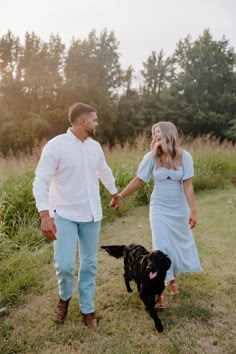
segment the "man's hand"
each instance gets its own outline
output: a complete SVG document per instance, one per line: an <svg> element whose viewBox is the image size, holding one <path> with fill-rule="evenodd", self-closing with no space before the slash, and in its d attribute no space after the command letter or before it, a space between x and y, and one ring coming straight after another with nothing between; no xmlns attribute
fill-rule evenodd
<svg viewBox="0 0 236 354"><path fill-rule="evenodd" d="M57 229L56 231L56 226L53 220L50 216L48 212L44 211L42 212L40 212L41 222L41 230L43 234L47 239L52 240L57 240L56 235Z"/></svg>
<svg viewBox="0 0 236 354"><path fill-rule="evenodd" d="M118 210L120 206L122 201L122 198L118 193L112 196L114 197L112 198L110 203L110 207L115 210Z"/></svg>

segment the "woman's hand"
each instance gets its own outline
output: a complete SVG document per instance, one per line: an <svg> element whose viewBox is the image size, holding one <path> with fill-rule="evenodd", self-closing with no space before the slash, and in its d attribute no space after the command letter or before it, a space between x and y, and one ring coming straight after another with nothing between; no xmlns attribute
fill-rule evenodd
<svg viewBox="0 0 236 354"><path fill-rule="evenodd" d="M196 225L197 221L195 205L194 196L194 191L192 182L192 178L190 178L188 179L183 181L183 187L186 198L190 209L189 222L190 228L193 229Z"/></svg>
<svg viewBox="0 0 236 354"><path fill-rule="evenodd" d="M189 217L189 221L190 229L193 229L196 225L197 223L196 212L195 210L191 210L190 213Z"/></svg>

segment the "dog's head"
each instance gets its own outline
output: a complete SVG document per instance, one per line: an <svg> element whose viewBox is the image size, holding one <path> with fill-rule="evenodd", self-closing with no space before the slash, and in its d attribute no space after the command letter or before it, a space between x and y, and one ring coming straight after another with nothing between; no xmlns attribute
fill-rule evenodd
<svg viewBox="0 0 236 354"><path fill-rule="evenodd" d="M148 256L147 269L148 270L150 275L150 279L151 279L153 274L155 276L158 275L165 275L167 271L170 267L171 265L171 261L168 256L161 251L159 250L149 253L151 254Z"/></svg>

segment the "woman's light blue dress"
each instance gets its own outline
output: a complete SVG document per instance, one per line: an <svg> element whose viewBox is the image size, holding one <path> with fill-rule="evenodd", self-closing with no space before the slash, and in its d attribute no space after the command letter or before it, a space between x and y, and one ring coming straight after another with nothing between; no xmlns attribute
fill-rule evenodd
<svg viewBox="0 0 236 354"><path fill-rule="evenodd" d="M156 167L152 151L145 155L138 169L137 176L144 181L148 182L152 176L154 180L154 188L151 195L150 206L150 222L152 233L152 244L154 250L160 250L168 255L172 262L171 267L167 273L166 282L173 280L175 274L189 272L199 272L202 270L199 259L197 250L191 229L188 223L190 212L183 188L183 181L194 176L194 169L192 157L189 152L183 149L182 160L182 166L175 170L162 167Z"/></svg>

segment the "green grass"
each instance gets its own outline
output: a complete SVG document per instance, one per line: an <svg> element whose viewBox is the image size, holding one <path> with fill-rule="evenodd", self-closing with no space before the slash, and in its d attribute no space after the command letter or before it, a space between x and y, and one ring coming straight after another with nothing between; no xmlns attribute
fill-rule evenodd
<svg viewBox="0 0 236 354"><path fill-rule="evenodd" d="M123 280L123 262L110 257L104 250L99 250L99 264L97 280L96 305L97 311L104 316L96 330L90 330L82 325L76 291L72 299L68 318L64 325L56 326L51 319L57 299L57 283L52 264L46 262L52 254L52 245L40 249L43 265L43 273L40 290L25 294L24 304L10 311L10 315L0 319L0 352L5 354L22 353L60 354L65 353L111 353L180 354L205 353L234 354L236 346L236 297L236 266L235 261L236 235L236 188L197 193L198 225L194 231L195 237L204 271L200 274L188 274L177 277L181 295L174 299L167 291L166 297L167 309L158 312L164 326L164 334L155 332L153 322L145 311L134 284L132 283L133 293L127 294ZM100 244L128 244L132 242L140 243L151 249L151 235L148 218L148 206L141 206L127 212L128 214L103 225ZM29 266L33 264L29 259Z"/></svg>
<svg viewBox="0 0 236 354"><path fill-rule="evenodd" d="M21 304L25 299L25 295L32 291L37 292L39 291L44 278L44 272L50 262L51 265L52 257L52 252L51 247L45 246L45 247L30 253L27 247L21 249L13 253L13 256L9 254L1 260L0 275L1 282L0 283L0 305L9 307Z"/></svg>

